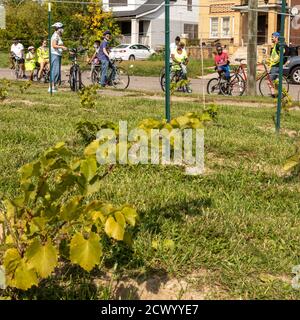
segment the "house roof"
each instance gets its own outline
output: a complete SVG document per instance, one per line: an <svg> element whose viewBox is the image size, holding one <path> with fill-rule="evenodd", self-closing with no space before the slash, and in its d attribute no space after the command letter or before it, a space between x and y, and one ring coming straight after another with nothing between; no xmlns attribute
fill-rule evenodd
<svg viewBox="0 0 300 320"><path fill-rule="evenodd" d="M143 16L144 15L148 13L154 12L160 8L164 2L164 0L147 0L144 4L138 7L137 9L128 11L117 11L113 12L114 16L118 18L135 17Z"/></svg>

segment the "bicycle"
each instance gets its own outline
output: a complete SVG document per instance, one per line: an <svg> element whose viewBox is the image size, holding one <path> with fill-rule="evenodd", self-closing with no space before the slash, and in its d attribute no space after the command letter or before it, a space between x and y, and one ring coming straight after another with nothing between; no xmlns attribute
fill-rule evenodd
<svg viewBox="0 0 300 320"><path fill-rule="evenodd" d="M176 88L180 93L180 91L183 92L191 93L192 91L189 85L189 82L186 78L185 80L184 74L182 70L182 65L180 70L171 71L171 68L170 71L170 85L171 89L174 88ZM164 69L161 76L160 82L162 91L165 91L165 69Z"/></svg>
<svg viewBox="0 0 300 320"><path fill-rule="evenodd" d="M20 66L20 60L21 60L23 59L16 56L17 55L12 55L12 58L14 62L14 66L12 70L13 74L13 75L15 78L17 80L22 78L22 75L23 73Z"/></svg>
<svg viewBox="0 0 300 320"><path fill-rule="evenodd" d="M121 63L123 60L120 58L115 58L110 60L111 65L112 64L109 68L108 74L106 80L106 85L111 86L112 86L117 89L124 90L129 87L130 79L128 72L123 68L118 66L116 63L117 62ZM98 84L100 83L101 75L101 64L97 64L99 65L94 65L91 76L91 80L93 84ZM115 70L114 79L112 78L113 76L113 67Z"/></svg>
<svg viewBox="0 0 300 320"><path fill-rule="evenodd" d="M256 75L256 80L258 83L258 87L261 95L264 96L268 96L273 95L272 92L276 92L277 90L277 85L276 80L272 81L270 77L270 73L264 60L263 60L261 64L258 65L263 65L264 69L264 73ZM246 84L247 82L247 74L245 70L245 64L242 63L242 61L247 59L236 59L234 60L240 63L238 67L234 70L234 74L239 74L244 80ZM289 83L286 77L284 75L282 79L283 80L282 84L286 91L287 93L289 90Z"/></svg>
<svg viewBox="0 0 300 320"><path fill-rule="evenodd" d="M72 64L70 68L69 77L69 83L71 90L75 92L81 90L84 86L82 80L82 73L80 67L78 63L78 56L88 50L89 49L81 49L79 50L75 48L71 48L73 49L69 49L69 55L72 62Z"/></svg>
<svg viewBox="0 0 300 320"><path fill-rule="evenodd" d="M47 83L50 81L50 71L48 67L45 67L42 72L40 80L38 77L39 72L40 68L39 64L37 64L35 69L34 70L33 77L33 81Z"/></svg>
<svg viewBox="0 0 300 320"><path fill-rule="evenodd" d="M207 85L207 93L211 95L215 94L220 95L229 96L242 96L244 93L246 88L246 84L244 80L240 74L235 73L227 80L225 76L225 72L224 71L220 72L218 78L211 78Z"/></svg>

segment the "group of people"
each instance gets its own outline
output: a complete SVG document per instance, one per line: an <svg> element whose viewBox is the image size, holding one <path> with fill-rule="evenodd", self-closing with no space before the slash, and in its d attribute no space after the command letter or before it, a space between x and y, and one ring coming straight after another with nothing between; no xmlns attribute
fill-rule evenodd
<svg viewBox="0 0 300 320"><path fill-rule="evenodd" d="M29 80L33 80L34 69L38 68L38 79L40 79L42 75L43 70L49 66L49 52L47 44L47 40L43 40L40 47L36 51L34 46L29 46L25 54L25 49L23 45L19 40L15 39L11 47L10 51L10 55L11 69L15 68L16 61L18 62L21 72L20 77L27 79L26 72L29 74Z"/></svg>
<svg viewBox="0 0 300 320"><path fill-rule="evenodd" d="M34 46L29 46L26 55L24 47L18 40L15 40L11 47L11 56L12 69L17 59L21 70L23 78L26 78L25 71L29 72L29 76L32 81L34 70L39 67L38 77L40 80L43 70L49 66L49 52L46 39L42 41L41 45L36 52ZM51 75L52 83L50 83L49 91L56 92L57 86L61 80L61 67L62 53L67 50L63 43L62 37L64 25L61 22L57 22L52 26L55 30L51 38L51 66L52 73ZM98 40L94 41L94 53L90 60L92 67L101 64L101 75L99 84L104 88L107 84L107 72L110 67L112 70L112 79L114 79L115 67L110 58L109 44L111 40L111 32L108 30L104 32L102 41ZM185 48L185 44L178 35L170 46L171 75L181 70L182 79L187 79L187 66L189 61L189 57ZM214 58L216 71L220 74L224 74L228 82L230 78L230 63L227 51L223 49L222 45L218 42ZM270 74L271 80L275 80L278 76L278 72L280 56L279 41L280 33L275 31L272 35L272 41L274 45L272 49L268 63L270 67ZM191 92L190 87L187 92Z"/></svg>

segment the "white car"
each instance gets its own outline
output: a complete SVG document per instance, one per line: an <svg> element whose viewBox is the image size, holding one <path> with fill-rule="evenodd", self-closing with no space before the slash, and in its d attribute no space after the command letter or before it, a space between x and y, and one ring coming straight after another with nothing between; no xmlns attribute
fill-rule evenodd
<svg viewBox="0 0 300 320"><path fill-rule="evenodd" d="M152 55L156 53L154 50L144 45L138 44L121 44L111 49L110 57L113 58L122 58L122 60L145 60L149 58Z"/></svg>

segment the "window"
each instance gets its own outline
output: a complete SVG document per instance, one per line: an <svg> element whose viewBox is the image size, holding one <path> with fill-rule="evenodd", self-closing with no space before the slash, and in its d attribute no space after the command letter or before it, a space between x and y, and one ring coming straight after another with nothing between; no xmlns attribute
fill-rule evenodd
<svg viewBox="0 0 300 320"><path fill-rule="evenodd" d="M210 18L210 37L214 38L217 37L218 37L218 18Z"/></svg>
<svg viewBox="0 0 300 320"><path fill-rule="evenodd" d="M221 26L222 33L222 37L229 37L230 35L230 17L223 17L222 20L222 28Z"/></svg>
<svg viewBox="0 0 300 320"><path fill-rule="evenodd" d="M128 0L109 0L109 7L123 6L127 6L128 4Z"/></svg>
<svg viewBox="0 0 300 320"><path fill-rule="evenodd" d="M188 34L188 38L191 39L198 39L198 24L184 24L184 34Z"/></svg>
<svg viewBox="0 0 300 320"><path fill-rule="evenodd" d="M192 0L187 0L187 9L188 11L192 11Z"/></svg>

